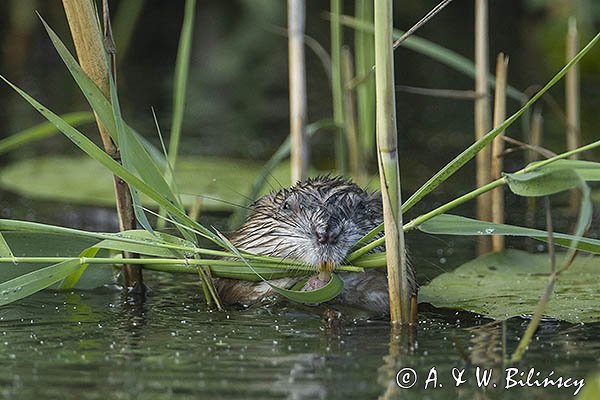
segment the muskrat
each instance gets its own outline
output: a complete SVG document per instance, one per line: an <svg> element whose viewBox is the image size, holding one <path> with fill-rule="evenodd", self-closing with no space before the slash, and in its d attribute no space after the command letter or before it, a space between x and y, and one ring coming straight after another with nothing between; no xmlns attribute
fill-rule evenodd
<svg viewBox="0 0 600 400"><path fill-rule="evenodd" d="M299 260L320 270L330 270L340 265L359 239L383 221L381 193L366 191L350 181L339 177L319 176L296 184L290 188L280 190L265 196L252 203L247 221L232 235L231 241L237 248L256 254ZM339 297L331 301L365 309L374 314L383 315L389 313L387 278L384 272L378 269L360 273L343 273L339 275L344 281L344 288ZM248 305L278 296L266 282L253 282L229 279L216 279L215 284L222 301L226 304L238 303ZM302 278L290 277L269 281L276 286L290 288ZM409 267L412 292L416 293L413 267Z"/></svg>

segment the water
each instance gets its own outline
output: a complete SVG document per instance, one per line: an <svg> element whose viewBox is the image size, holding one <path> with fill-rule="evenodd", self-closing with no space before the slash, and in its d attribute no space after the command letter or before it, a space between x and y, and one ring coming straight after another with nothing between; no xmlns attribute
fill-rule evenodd
<svg viewBox="0 0 600 400"><path fill-rule="evenodd" d="M515 318L504 325L466 313L421 307L418 327L396 339L386 322L346 319L332 328L322 320L324 309L285 305L247 310L209 311L194 277L146 273L145 279L152 290L144 303L128 302L119 290L109 288L69 293L42 292L11 305L0 307L0 397L7 399L188 399L207 398L248 399L370 399L386 395L392 398L425 399L573 399L574 388L504 388L503 350L511 355L526 327L527 319ZM268 159L288 133L286 39L270 33L264 26L285 26L285 5L274 1L268 8L254 2L239 2L243 6L212 2L199 4L198 37L195 42L182 147L190 153ZM154 105L163 129L170 121L172 71L182 9L157 2L147 9L128 57L121 52L119 81L125 85L120 95L127 121L158 145L149 106ZM472 104L400 93L398 103L403 183L408 195L472 141ZM550 36L539 22L541 13L514 2L491 2L492 48L511 54L511 83L521 90L547 80L563 63L563 32ZM574 325L544 320L522 363L515 366L525 373L534 367L541 380L549 374L580 379L600 370L600 338L598 324ZM11 78L22 72L27 87L54 109L68 111L85 108L80 97L42 30L35 28L28 62L1 71ZM0 217L30 220L91 230L116 231L116 218L113 211L36 202L0 191ZM409 234L412 260L417 264L419 282L425 282L473 257L474 242L470 239ZM398 49L397 83L419 87L469 89L473 81L406 49ZM472 6L456 2L418 33L466 55L472 54L472 33L466 25L457 28ZM308 52L310 123L332 115L328 80L314 54ZM1 137L30 126L40 117L27 105L8 94L2 96ZM599 107L594 65L582 69L584 98L582 106L584 143L597 138L589 125ZM410 218L473 188L473 171L468 168L431 196L430 204L419 203ZM308 4L307 32L327 47L330 26L322 14L327 5ZM8 156L16 158L72 150L59 135ZM313 138L314 162L322 168L332 167L332 136L326 133ZM562 149L563 120L546 110L546 147ZM61 6L39 1L40 11L52 26L67 32ZM406 29L423 15L423 6L416 3L398 12L396 25ZM411 389L400 390L394 381L397 372L412 367L419 380ZM485 390L477 387L476 366L492 369L494 379ZM506 159L509 172L523 166L521 151ZM469 380L456 388L452 368L466 369L463 376ZM566 28L566 19L559 15L546 25ZM524 202L508 203L507 209L524 209ZM425 383L435 367L439 380ZM550 49L540 49L539 37L551 44ZM225 221L203 221L206 225L225 226ZM472 216L471 209L460 208L457 213ZM524 248L523 239L506 241ZM522 216L508 221L522 226ZM510 134L521 139L517 125Z"/></svg>
<svg viewBox="0 0 600 400"><path fill-rule="evenodd" d="M323 318L324 308L286 304L270 307L218 312L207 308L196 277L147 272L144 277L151 290L145 302L130 301L116 288L71 292L44 291L15 303L0 308L0 397L7 399L137 399L225 398L230 399L369 399L385 395L389 398L440 399L471 399L572 398L576 388L505 388L506 366L501 361L513 352L526 328L528 319L514 318L504 325L473 315L421 305L418 326L414 332L403 332L397 340L385 321L368 321L347 313L340 323L328 324ZM597 324L575 325L546 320L542 324L523 361L515 367L526 375L532 367L540 381L554 371L553 377L581 379L600 369L600 338ZM473 238L437 237L411 232L407 237L420 282L424 283L473 257ZM12 218L27 218L88 229L97 222L108 231L115 219L112 211L31 201L23 202L4 192L2 201L10 205ZM417 373L416 386L402 390L395 382L396 373L409 367ZM477 366L491 370L493 378L485 390L479 388L476 380ZM464 369L465 382L456 388L452 372ZM224 226L225 220L214 219L210 225Z"/></svg>
<svg viewBox="0 0 600 400"><path fill-rule="evenodd" d="M393 337L387 322L356 319L347 313L339 324L327 324L323 319L324 308L289 304L244 310L212 311L205 306L203 295L194 277L149 273L145 277L151 290L145 302L133 302L115 288L65 293L45 291L0 309L0 397L8 399L58 398L63 399L157 399L216 398L239 399L371 399L386 393L393 398L437 399L506 398L571 398L575 388L518 388L504 389L502 351L504 340L509 354L514 350L526 326L526 320L518 318L506 322L504 337L502 325L470 314L421 307L420 323L414 332L401 332L399 340ZM522 363L515 366L526 374L532 368L544 379L552 370L556 376L581 379L600 367L598 324L572 325L549 320L544 321ZM401 390L395 383L395 375L403 368L412 368L418 375L417 383L411 389ZM477 388L475 366L493 370L488 391ZM453 368L466 369L463 376L467 381L456 388L452 374ZM438 375L435 389L432 380L425 391L425 382L434 367ZM449 262L456 262L456 256L450 255Z"/></svg>

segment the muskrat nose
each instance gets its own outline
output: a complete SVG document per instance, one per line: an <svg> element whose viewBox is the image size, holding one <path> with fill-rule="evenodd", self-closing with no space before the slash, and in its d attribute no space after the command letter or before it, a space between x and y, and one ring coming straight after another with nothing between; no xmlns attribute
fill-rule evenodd
<svg viewBox="0 0 600 400"><path fill-rule="evenodd" d="M318 243L321 244L334 244L336 243L340 233L340 229L335 229L328 226L316 226L314 233Z"/></svg>
<svg viewBox="0 0 600 400"><path fill-rule="evenodd" d="M325 230L316 230L315 233L318 243L322 244L326 244L329 240L329 235L327 231Z"/></svg>

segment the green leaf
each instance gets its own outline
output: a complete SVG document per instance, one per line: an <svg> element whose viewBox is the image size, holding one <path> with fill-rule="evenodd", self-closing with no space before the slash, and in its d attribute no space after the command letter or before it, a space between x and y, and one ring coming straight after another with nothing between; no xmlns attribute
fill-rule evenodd
<svg viewBox="0 0 600 400"><path fill-rule="evenodd" d="M422 54L440 62L465 75L474 78L476 73L473 61L447 48L413 34L401 43L401 46ZM368 23L347 15L339 16L340 23L357 30L373 33L374 29L373 23ZM507 95L521 102L526 101L526 95L511 86L507 86ZM405 32L394 28L393 33L394 40L398 39L403 36ZM491 87L495 85L495 78L492 74L488 74L488 81Z"/></svg>
<svg viewBox="0 0 600 400"><path fill-rule="evenodd" d="M501 253L490 253L464 264L452 272L440 275L419 290L419 301L429 303L440 308L460 309L480 314L490 318L501 320L533 313L539 300L539 296L547 285L550 268L547 254L531 254L516 250L509 250ZM545 310L546 316L574 323L600 322L600 282L598 278L600 259L596 256L581 257L576 259L569 269L559 274L554 293ZM561 253L556 257L560 264L565 257Z"/></svg>
<svg viewBox="0 0 600 400"><path fill-rule="evenodd" d="M0 232L0 257L14 257L14 256L8 244L4 238L4 237Z"/></svg>
<svg viewBox="0 0 600 400"><path fill-rule="evenodd" d="M273 285L270 285L277 293L293 301L302 303L317 304L331 300L338 296L343 291L343 280L333 273L329 282L321 288L310 291L299 291L280 288Z"/></svg>
<svg viewBox="0 0 600 400"><path fill-rule="evenodd" d="M115 143L118 143L118 138L112 114L112 109L110 103L96 85L82 69L78 63L60 39L41 16L40 18L56 50L84 95L109 134Z"/></svg>
<svg viewBox="0 0 600 400"><path fill-rule="evenodd" d="M76 235L69 235L62 233L52 233L39 230L35 232L21 231L14 231L4 232L3 235L16 257L78 257L82 251L94 245L98 240L94 238ZM79 289L93 289L114 281L112 269L105 266L97 265L93 268L88 268L82 276L75 287ZM39 269L47 264L21 262L16 264L11 262L0 263L0 282L8 281L22 275ZM102 251L101 256L105 256L106 251Z"/></svg>
<svg viewBox="0 0 600 400"><path fill-rule="evenodd" d="M0 175L0 187L30 197L79 204L107 206L114 206L115 201L112 175L109 170L90 157L56 155L22 159L4 166ZM180 157L175 177L182 195L182 204L190 208L199 196L202 201L202 210L206 212L229 212L237 210L247 201L245 194L250 192L251 183L261 171L261 164L249 161L202 156L204 157ZM269 173L272 177L283 185L289 185L289 164L285 163ZM141 201L144 206L155 208L158 204L141 192ZM268 192L269 188L264 188L258 195ZM90 176L94 176L94 183L90 184Z"/></svg>
<svg viewBox="0 0 600 400"><path fill-rule="evenodd" d="M539 170L549 171L558 170L571 169L575 170L582 179L586 181L600 181L600 163L596 162L581 160L558 159L548 164L543 165ZM528 168L534 167L540 164L542 162L536 162L529 165Z"/></svg>
<svg viewBox="0 0 600 400"><path fill-rule="evenodd" d="M58 289L71 289L75 287L86 270L89 264L88 263L84 263L80 265L78 270L64 278L60 283ZM96 256L101 248L96 248L92 247L87 249L80 253L80 257L92 258Z"/></svg>
<svg viewBox="0 0 600 400"><path fill-rule="evenodd" d="M244 266L220 266L211 265L210 268L211 274L215 277L223 278L240 279L250 281L258 282L263 280L256 273L268 280L282 278L297 275L306 275L307 272L299 271L295 274L288 269L279 269L255 266L253 266L253 270L244 265Z"/></svg>
<svg viewBox="0 0 600 400"><path fill-rule="evenodd" d="M129 127L122 121L116 90L114 83L110 80L112 104L108 101L75 60L56 34L52 30L42 19L45 27L56 49L82 92L115 142L118 143L125 169L133 173L137 172L143 181L163 196L165 200L176 206L180 210L172 216L177 217L184 213L181 205L165 180L159 168L142 143ZM151 228L141 207L133 207L138 220L147 230ZM134 203L139 203L135 185L131 189Z"/></svg>
<svg viewBox="0 0 600 400"><path fill-rule="evenodd" d="M213 233L195 221L191 220L184 212L155 189L126 169L119 163L114 160L107 154L84 135L76 129L71 126L59 117L9 81L0 74L1 78L45 117L50 121L74 143L86 153L109 169L113 174L118 176L130 185L138 189L167 210L172 215L180 220L185 222L187 226L193 228L195 232L222 247L222 244Z"/></svg>
<svg viewBox="0 0 600 400"><path fill-rule="evenodd" d="M0 140L0 156L19 147L47 137L58 132L57 128L49 122L45 122L22 131ZM94 121L94 115L90 112L74 112L61 115L64 120L72 126L76 126L92 122Z"/></svg>
<svg viewBox="0 0 600 400"><path fill-rule="evenodd" d="M275 291L281 295L293 301L308 303L319 303L328 301L339 295L342 291L343 287L343 282L337 275L332 274L329 282L321 288L313 291L301 291L291 290L279 287L269 282L265 276L264 276L246 260L244 256L232 245L230 241L218 232L217 233L225 243L226 248L241 259L255 275L259 277L262 281L266 283Z"/></svg>
<svg viewBox="0 0 600 400"><path fill-rule="evenodd" d="M574 169L542 169L524 173L503 174L510 189L514 193L521 196L532 197L536 197L549 195L561 192L575 187L580 184L581 179Z"/></svg>
<svg viewBox="0 0 600 400"><path fill-rule="evenodd" d="M123 232L110 239L106 239L98 243L94 247L117 251L127 252L152 256L167 258L172 258L176 257L181 258L185 258L185 251L163 246L166 242L190 249L196 248L194 243L163 233L157 232L151 233L145 230L138 230ZM188 257L194 257L192 252ZM122 239L132 239L126 241Z"/></svg>
<svg viewBox="0 0 600 400"><path fill-rule="evenodd" d="M175 72L173 90L173 115L170 134L169 155L169 161L172 167L175 168L183 120L185 104L186 91L193 33L196 0L186 0L185 6L184 19L182 26L175 68Z"/></svg>
<svg viewBox="0 0 600 400"><path fill-rule="evenodd" d="M547 241L547 232L540 230L530 228L487 222L449 214L443 214L426 221L417 228L421 231L432 234L458 235L465 236L499 235L510 236L528 237L543 241ZM577 249L589 252L600 254L600 240L582 237L576 245ZM569 248L578 237L569 234L555 232L553 233L555 244ZM356 265L363 266L356 261Z"/></svg>
<svg viewBox="0 0 600 400"><path fill-rule="evenodd" d="M411 208L424 197L444 182L493 140L498 135L509 127L513 123L532 105L547 91L563 78L570 68L578 62L600 39L600 33L598 33L582 50L559 71L547 84L528 100L526 104L515 113L508 118L462 152L447 164L414 193L402 206L402 211L405 212Z"/></svg>
<svg viewBox="0 0 600 400"><path fill-rule="evenodd" d="M50 286L58 282L77 271L80 267L80 263L77 259L62 262L31 272L0 284L0 306L11 303L26 297Z"/></svg>
<svg viewBox="0 0 600 400"><path fill-rule="evenodd" d="M119 137L118 146L121 157L121 161L124 168L130 171L138 170L133 159L133 155L131 142L136 140L130 131L126 131L124 127L124 123L121 115L120 106L115 83L111 75L109 76L110 86L110 93L113 116L117 133L116 137ZM135 187L129 186L133 209L136 219L147 231L154 232L142 207L138 191ZM148 155L148 163L137 165L138 168L144 169L151 166L147 164L152 164L152 161ZM138 145L145 154L145 151L139 142Z"/></svg>

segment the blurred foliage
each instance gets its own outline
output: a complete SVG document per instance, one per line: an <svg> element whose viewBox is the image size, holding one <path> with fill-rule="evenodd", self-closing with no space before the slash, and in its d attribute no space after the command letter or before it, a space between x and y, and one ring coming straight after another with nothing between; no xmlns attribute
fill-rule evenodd
<svg viewBox="0 0 600 400"><path fill-rule="evenodd" d="M288 132L287 67L287 41L274 27L286 27L286 4L278 0L240 0L224 2L214 0L198 2L182 148L187 153L267 160L284 140ZM120 95L125 118L147 138L159 144L150 113L151 106L156 109L161 127L169 127L171 114L171 85L183 9L178 2L144 2L140 0L111 1L117 43L128 43L121 37L130 35L130 46L118 50ZM505 52L510 56L509 83L522 90L545 81L564 63L564 36L569 15L578 16L582 44L596 31L600 15L600 3L593 0L559 1L507 0L490 3L491 50ZM1 71L59 113L82 109L82 98L52 49L34 12L38 11L67 43L69 35L60 2L9 0L0 3ZM472 104L467 101L443 99L400 93L397 100L401 158L412 164L410 181L421 183L472 142ZM397 84L448 89L472 89L472 81L427 58L399 48L396 52ZM417 33L470 58L473 51L472 28L468 23L457 26L456 21L472 14L471 2L455 2ZM582 63L582 128L585 143L596 137L594 117L600 104L600 57L595 49ZM331 115L330 86L317 56L307 51L309 123ZM40 118L9 91L2 91L0 105L5 111L0 117L0 137L29 127ZM329 49L328 3L308 2L307 7L307 34ZM564 149L564 126L560 115L546 105L545 144L555 152ZM395 27L402 29L409 27L438 2L429 0L421 3L411 3L396 10ZM311 139L313 159L323 170L330 166L333 139L330 132L322 132ZM14 156L71 150L60 137L54 137L32 149L19 150ZM521 163L524 152L516 152L507 159L508 166ZM561 107L563 103L561 87L551 92L555 102ZM345 28L344 43L353 47L354 39L351 30ZM124 18L131 6L139 15L138 20ZM511 128L507 134L523 140L520 128ZM353 10L353 2L346 1L343 9ZM91 127L87 136L97 140ZM515 111L517 104L511 103L508 112Z"/></svg>

